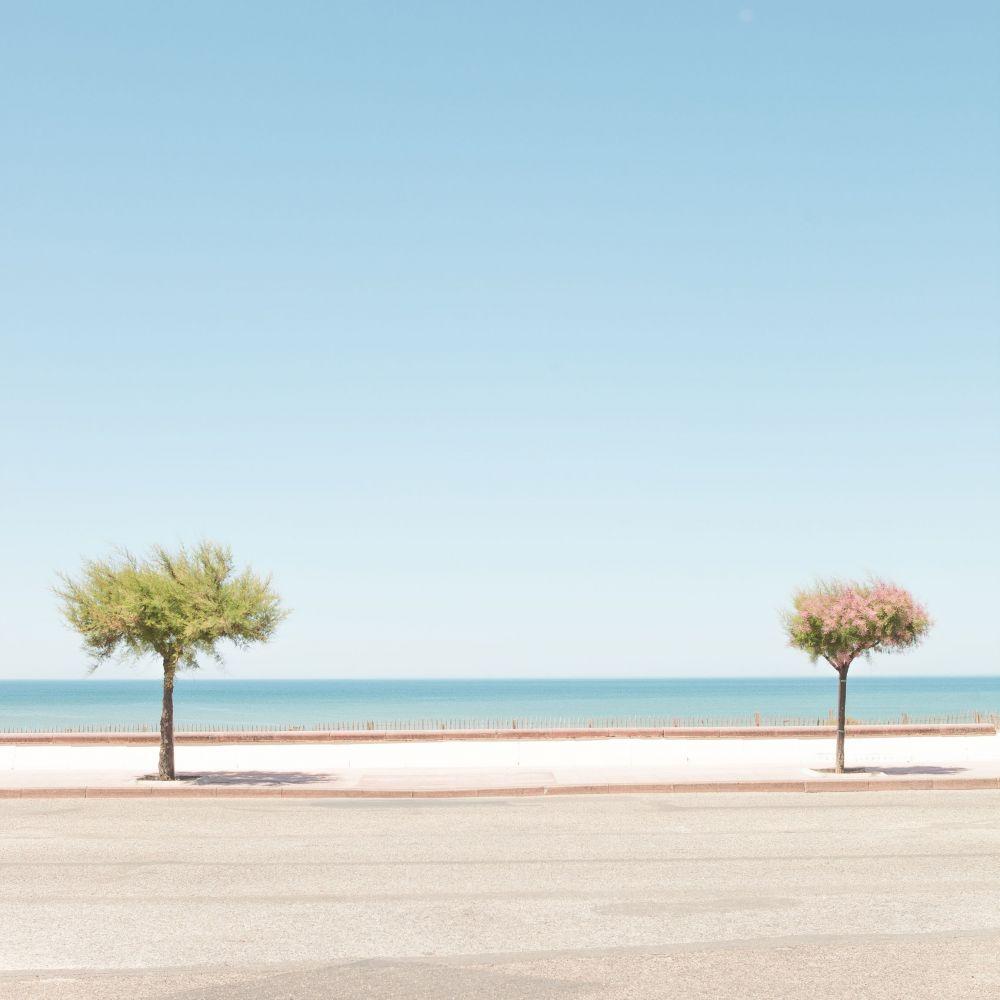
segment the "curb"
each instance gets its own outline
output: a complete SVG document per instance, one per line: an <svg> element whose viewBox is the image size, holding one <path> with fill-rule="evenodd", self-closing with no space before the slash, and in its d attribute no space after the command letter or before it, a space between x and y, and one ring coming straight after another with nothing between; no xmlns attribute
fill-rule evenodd
<svg viewBox="0 0 1000 1000"><path fill-rule="evenodd" d="M456 741L654 739L832 739L836 735L833 726L806 726L605 728L539 729L427 730L300 730L261 732L250 731L178 733L174 736L177 745L249 744L348 744ZM159 733L0 733L0 746L70 745L133 746L159 745ZM847 725L847 737L948 736L995 736L998 728L990 723Z"/></svg>
<svg viewBox="0 0 1000 1000"><path fill-rule="evenodd" d="M797 793L906 791L921 790L1000 790L1000 777L964 778L895 778L696 782L629 784L605 784L470 788L466 789L360 789L306 788L295 786L190 786L156 785L101 787L0 788L0 799L99 798L226 798L237 797L294 799L309 798L443 798L620 794L793 792Z"/></svg>

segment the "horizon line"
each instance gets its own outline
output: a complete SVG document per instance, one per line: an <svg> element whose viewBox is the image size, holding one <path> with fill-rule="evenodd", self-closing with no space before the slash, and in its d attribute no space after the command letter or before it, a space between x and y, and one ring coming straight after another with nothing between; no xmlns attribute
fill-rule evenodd
<svg viewBox="0 0 1000 1000"><path fill-rule="evenodd" d="M443 676L426 675L413 677L404 676L350 677L322 676L318 677L300 676L237 677L233 676L202 677L203 680L257 682L306 682L323 681L369 683L373 682L456 681L462 682L531 681L599 681L742 680L787 680L808 679L811 674L772 675L758 674L721 675L587 675ZM0 683L8 682L27 683L74 681L93 681L97 683L137 683L160 680L159 676L149 677L120 677L84 676L80 677L0 677ZM933 678L968 679L995 678L1000 681L1000 675L986 672L969 674L936 673L920 674L887 674L878 676L903 680ZM177 674L177 680L198 677L198 671L184 671Z"/></svg>

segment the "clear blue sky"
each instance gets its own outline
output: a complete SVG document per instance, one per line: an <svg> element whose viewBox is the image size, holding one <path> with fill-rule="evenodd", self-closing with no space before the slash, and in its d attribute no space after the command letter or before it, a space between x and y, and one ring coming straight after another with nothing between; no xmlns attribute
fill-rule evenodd
<svg viewBox="0 0 1000 1000"><path fill-rule="evenodd" d="M793 588L819 574L884 574L915 590L939 622L924 650L871 667L881 672L997 672L1000 586L1000 82L996 62L1000 9L994 2L762 3L351 3L8 4L0 33L0 312L3 442L0 544L1 677L81 677L85 661L55 615L54 574L111 548L211 537L230 542L239 558L271 572L295 612L272 647L227 659L236 676L781 675L819 670L784 646L776 615Z"/></svg>

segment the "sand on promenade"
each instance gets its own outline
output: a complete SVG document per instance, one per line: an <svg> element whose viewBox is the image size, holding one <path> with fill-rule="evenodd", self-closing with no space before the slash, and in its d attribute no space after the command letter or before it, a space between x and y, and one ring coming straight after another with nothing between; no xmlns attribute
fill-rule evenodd
<svg viewBox="0 0 1000 1000"><path fill-rule="evenodd" d="M432 743L212 745L178 746L177 770L200 785L337 787L344 790L441 789L647 784L708 781L826 781L833 756L833 739L660 740L626 739L597 741L564 740L467 742L447 739ZM1000 779L1000 735L987 736L860 738L848 739L848 766L865 770L851 776L856 780L976 778ZM0 788L133 786L156 768L156 749L152 746L0 746Z"/></svg>

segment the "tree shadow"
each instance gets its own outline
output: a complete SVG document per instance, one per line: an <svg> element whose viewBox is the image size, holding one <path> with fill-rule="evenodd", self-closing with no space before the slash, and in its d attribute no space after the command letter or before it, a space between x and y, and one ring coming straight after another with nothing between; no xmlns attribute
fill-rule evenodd
<svg viewBox="0 0 1000 1000"><path fill-rule="evenodd" d="M335 780L332 775L326 774L296 771L222 771L178 774L178 779L195 786L225 786L230 785L265 786L301 785L319 783L329 783Z"/></svg>
<svg viewBox="0 0 1000 1000"><path fill-rule="evenodd" d="M897 775L951 775L964 772L968 768L960 767L946 767L930 765L910 765L912 766L889 767L870 766L858 770L872 774Z"/></svg>
<svg viewBox="0 0 1000 1000"><path fill-rule="evenodd" d="M871 765L858 767L846 767L843 773L852 774L864 774L894 776L917 775L952 775L964 772L968 768L960 767L946 767L930 765L886 766ZM831 774L836 773L834 768L815 768L816 773Z"/></svg>

